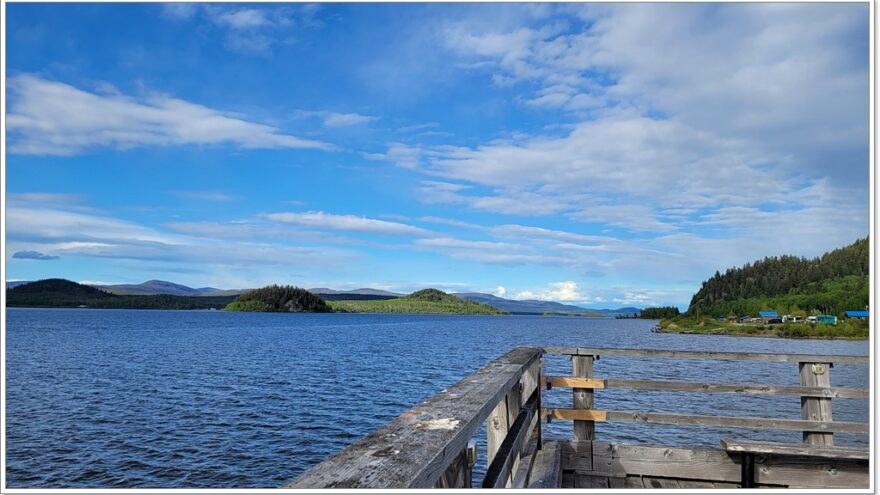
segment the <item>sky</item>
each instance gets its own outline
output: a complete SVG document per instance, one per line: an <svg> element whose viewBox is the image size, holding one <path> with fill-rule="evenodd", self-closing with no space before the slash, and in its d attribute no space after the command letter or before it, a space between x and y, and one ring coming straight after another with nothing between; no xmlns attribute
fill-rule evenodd
<svg viewBox="0 0 880 495"><path fill-rule="evenodd" d="M195 287L248 288L273 283L341 289L367 287L407 292L431 286L452 292L479 291L516 299L544 299L595 307L674 305L685 308L702 281L719 271L767 256L786 254L813 257L869 235L869 4L42 4L8 3L6 23L6 264L8 281L60 277L87 283L136 283L159 278Z"/></svg>

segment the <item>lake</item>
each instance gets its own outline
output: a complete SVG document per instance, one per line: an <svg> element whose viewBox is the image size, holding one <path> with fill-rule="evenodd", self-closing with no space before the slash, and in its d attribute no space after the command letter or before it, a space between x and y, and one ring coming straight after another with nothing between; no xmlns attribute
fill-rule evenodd
<svg viewBox="0 0 880 495"><path fill-rule="evenodd" d="M343 314L272 314L166 310L7 309L7 369L6 380L7 486L101 488L276 487L513 347L550 345L825 354L869 354L869 342L796 340L650 333L654 321L559 317ZM608 357L595 362L596 376L798 385L797 363L630 360ZM604 390L596 395L596 408L799 418L799 398ZM728 437L800 442L800 433L697 427L673 427L627 423L597 424L597 438L608 441L718 447L718 439ZM833 386L868 387L868 366L836 365L831 373ZM834 399L834 420L868 420L868 400ZM554 389L544 399L550 406L571 407L571 391ZM564 357L547 357L547 370L554 374L570 374L570 364ZM571 422L556 421L546 426L546 436L571 437ZM837 434L836 445L867 445L867 435Z"/></svg>

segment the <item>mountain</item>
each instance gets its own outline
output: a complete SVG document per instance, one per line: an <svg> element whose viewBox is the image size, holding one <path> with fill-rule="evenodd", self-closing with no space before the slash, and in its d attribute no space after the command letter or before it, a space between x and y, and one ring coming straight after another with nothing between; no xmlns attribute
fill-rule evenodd
<svg viewBox="0 0 880 495"><path fill-rule="evenodd" d="M140 295L123 295L113 294L98 288L62 279L45 279L6 289L7 305L11 307L80 307L114 309L217 309L224 307L233 300L235 296L183 296L162 294Z"/></svg>
<svg viewBox="0 0 880 495"><path fill-rule="evenodd" d="M201 296L236 296L248 291L246 290L224 290L211 287L193 288L183 285L167 281L159 280L150 280L140 284L96 285L92 286L117 295L165 295L188 296L192 297Z"/></svg>
<svg viewBox="0 0 880 495"><path fill-rule="evenodd" d="M140 284L124 284L100 286L94 286L117 295L150 295L161 294L187 296L197 296L203 294L198 290L182 285L166 281L158 280L150 280Z"/></svg>
<svg viewBox="0 0 880 495"><path fill-rule="evenodd" d="M89 286L63 279L46 279L20 285L7 289L7 306L40 306L63 307L77 306L88 301L96 301L110 299L116 297L111 293Z"/></svg>
<svg viewBox="0 0 880 495"><path fill-rule="evenodd" d="M6 283L6 287L7 289L19 286L20 285L28 284L32 282L33 281L7 281Z"/></svg>
<svg viewBox="0 0 880 495"><path fill-rule="evenodd" d="M388 291L369 288L363 288L352 290L337 290L326 288L312 288L307 290L310 292L323 295L328 294L334 295L341 294L368 295L398 297L404 296L404 294L396 293Z"/></svg>
<svg viewBox="0 0 880 495"><path fill-rule="evenodd" d="M398 298L404 296L402 294L381 290L366 288L351 290L337 290L326 288L313 288L307 290L312 293L318 294L327 301L356 301L379 300L386 300Z"/></svg>
<svg viewBox="0 0 880 495"><path fill-rule="evenodd" d="M861 310L869 305L869 243L866 237L848 246L831 251L813 259L791 256L768 257L741 267L728 269L724 274L717 272L705 282L692 299L688 311L691 316L755 315L759 311L774 310L780 313L819 312L837 315L847 310Z"/></svg>
<svg viewBox="0 0 880 495"><path fill-rule="evenodd" d="M638 314L641 309L631 307L616 309L594 309L548 301L534 300L511 300L484 293L469 292L453 294L460 298L492 306L514 314L543 314L547 313L562 314L573 314L595 316L610 316Z"/></svg>

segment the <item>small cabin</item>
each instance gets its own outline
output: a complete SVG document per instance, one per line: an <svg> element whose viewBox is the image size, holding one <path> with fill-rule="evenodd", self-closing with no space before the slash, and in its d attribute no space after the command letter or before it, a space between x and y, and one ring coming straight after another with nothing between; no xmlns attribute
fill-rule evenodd
<svg viewBox="0 0 880 495"><path fill-rule="evenodd" d="M846 318L865 319L869 319L869 311L865 310L864 311L856 310L848 310L844 313Z"/></svg>
<svg viewBox="0 0 880 495"><path fill-rule="evenodd" d="M776 323L782 323L782 320L776 311L760 311L759 315L761 322L765 324Z"/></svg>
<svg viewBox="0 0 880 495"><path fill-rule="evenodd" d="M791 322L792 323L798 323L803 321L803 318L798 316L788 315L783 315L782 318L782 322L785 323Z"/></svg>

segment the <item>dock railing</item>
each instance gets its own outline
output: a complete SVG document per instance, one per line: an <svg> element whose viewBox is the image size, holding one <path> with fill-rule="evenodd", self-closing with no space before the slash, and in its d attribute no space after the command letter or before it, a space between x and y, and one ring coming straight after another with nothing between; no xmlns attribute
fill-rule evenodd
<svg viewBox="0 0 880 495"><path fill-rule="evenodd" d="M529 442L540 442L541 348L516 348L486 365L440 393L411 409L381 428L313 468L284 487L291 488L457 488L472 486L472 469L476 456L475 447L469 444L482 425L486 422L488 467L481 487L509 487L517 470L522 453Z"/></svg>
<svg viewBox="0 0 880 495"><path fill-rule="evenodd" d="M673 487L746 486L747 462L755 461L751 453L741 452L750 444L732 441L728 450L659 448L613 445L595 441L595 422L619 421L666 425L691 425L803 431L804 449L778 448L776 454L795 450L838 456L846 448L833 447L833 433L869 433L868 423L832 420L831 400L835 398L869 399L868 389L831 387L830 372L835 363L869 365L868 356L776 354L574 347L518 348L501 356L318 465L283 487L289 488L470 488L473 483L473 469L477 455L472 440L485 423L487 468L477 486L492 488L515 487L536 487L551 477L533 475L532 471L557 471L559 481L567 469L569 487L661 487L665 485L624 485L651 474L661 480L686 479ZM595 409L594 394L605 389L630 389L656 391L800 396L801 419L605 410ZM617 378L593 375L593 363L602 356L648 359L797 362L801 385L733 384ZM763 486L789 486L791 477L806 480L804 486L862 486L863 453L836 467L806 477L787 460L782 468L759 458L763 471L757 482ZM573 420L573 441L549 443L542 458L542 420ZM542 373L544 353L571 357L572 376L548 376ZM542 408L542 389L572 389L573 408ZM759 447L775 449L771 443ZM858 474L846 479L850 471Z"/></svg>
<svg viewBox="0 0 880 495"><path fill-rule="evenodd" d="M594 442L596 422L633 422L662 425L691 425L768 430L786 430L801 431L804 448L800 452L813 452L818 456L836 451L839 458L846 457L833 447L835 433L870 433L869 423L832 420L832 398L869 399L871 391L861 388L832 387L831 371L834 364L869 365L869 356L822 355L686 351L668 350L571 347L544 347L544 353L569 356L572 362L572 376L544 376L544 386L549 390L555 388L572 389L572 408L545 408L541 414L548 420L573 420L573 441L567 444L565 464L571 467L586 465L585 473L614 474L597 468L596 462L602 459L616 466L618 476L627 476L625 447L615 448L615 452L604 455L596 445L611 450L610 444ZM800 419L671 413L663 412L596 409L593 395L606 389L626 389L652 391L757 395L783 395L800 397ZM800 386L745 383L720 383L642 379L627 379L593 375L593 365L599 357L649 359L785 362L796 363L800 379ZM727 448L727 452L738 452L737 467L723 456L718 456L719 462L712 464L716 476L727 468L735 468L740 470L724 478L729 482L742 482L742 486L755 486L753 467L746 465L754 461L754 454ZM712 479L709 472L702 475L697 471L707 468L693 461L690 467L674 462L658 462L647 472L661 478L682 477L682 470L691 472L692 478ZM827 483L841 482L840 470L830 468L821 472L829 476L807 476L799 482L814 483L820 487ZM642 447L639 462L649 462L651 455L670 457L670 449L659 449L653 453ZM763 483L784 485L778 469L772 473L764 469ZM777 456L792 450L789 444L762 444ZM694 456L712 457L711 453L690 451L680 453L694 461ZM792 471L784 474L790 478L798 472Z"/></svg>

